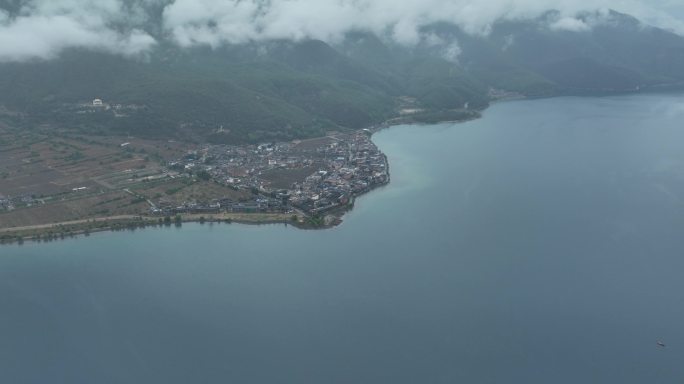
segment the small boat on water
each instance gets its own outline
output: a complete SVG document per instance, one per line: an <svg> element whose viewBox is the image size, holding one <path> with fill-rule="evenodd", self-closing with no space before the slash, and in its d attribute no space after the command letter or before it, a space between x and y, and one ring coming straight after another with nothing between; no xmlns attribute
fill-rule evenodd
<svg viewBox="0 0 684 384"><path fill-rule="evenodd" d="M657 341L657 345L661 347L665 347L666 346L664 342L660 341Z"/></svg>

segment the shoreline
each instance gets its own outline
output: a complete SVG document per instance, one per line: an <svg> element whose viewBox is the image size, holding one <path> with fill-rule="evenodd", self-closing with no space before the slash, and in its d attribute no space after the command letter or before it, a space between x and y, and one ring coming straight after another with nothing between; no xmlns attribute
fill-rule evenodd
<svg viewBox="0 0 684 384"><path fill-rule="evenodd" d="M357 196L347 205L331 210L324 218L331 218L329 222L325 221L319 225L314 224L294 213L245 213L189 214L176 216L181 220L174 218L166 222L163 217L144 215L116 216L94 218L21 227L5 228L0 228L0 246L17 244L21 245L27 242L37 243L71 239L96 233L108 232L133 231L139 229L163 227L180 227L184 224L196 223L201 224L235 224L252 226L271 225L290 225L300 230L325 230L334 228L342 224L344 215L353 210L356 198L361 197L377 189L387 186L389 182L371 189L364 193Z"/></svg>
<svg viewBox="0 0 684 384"><path fill-rule="evenodd" d="M17 227L0 228L0 246L16 244L21 245L25 242L48 242L73 238L103 232L133 231L150 227L182 227L183 223L216 224L265 225L291 225L300 230L324 230L336 227L343 223L343 217L353 209L357 198L361 197L390 184L391 180L390 165L387 156L382 152L387 171L387 182L374 186L352 198L348 204L336 207L321 215L313 216L303 215L299 212L283 213L235 213L229 212L200 214L196 213L176 215L172 218L149 215L122 215L98 217L60 222Z"/></svg>
<svg viewBox="0 0 684 384"><path fill-rule="evenodd" d="M234 214L226 213L205 215L194 214L182 216L180 221L166 221L162 218L154 216L120 216L104 217L57 223L32 226L0 229L0 246L4 245L21 244L25 242L49 242L57 240L63 240L103 232L133 231L150 227L182 227L183 224L196 223L255 225L272 225L276 224L291 225L298 227L299 223L291 220L291 215L283 214Z"/></svg>

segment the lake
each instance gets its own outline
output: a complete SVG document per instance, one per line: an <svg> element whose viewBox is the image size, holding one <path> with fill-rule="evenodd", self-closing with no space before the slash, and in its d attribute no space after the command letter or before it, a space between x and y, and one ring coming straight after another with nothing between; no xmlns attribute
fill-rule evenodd
<svg viewBox="0 0 684 384"><path fill-rule="evenodd" d="M376 134L374 140L389 157L393 183L359 199L340 227L323 231L305 231L282 225L256 226L213 224L101 234L59 242L4 246L0 248L0 383L592 383L677 383L684 380L684 107L681 93L595 98L561 98L503 103L492 106L480 120L459 124L395 127Z"/></svg>

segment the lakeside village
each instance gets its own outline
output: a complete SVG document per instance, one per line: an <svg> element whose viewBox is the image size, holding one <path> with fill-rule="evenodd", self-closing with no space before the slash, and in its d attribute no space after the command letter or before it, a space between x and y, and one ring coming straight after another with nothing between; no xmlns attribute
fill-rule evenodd
<svg viewBox="0 0 684 384"><path fill-rule="evenodd" d="M181 214L255 213L290 213L297 216L320 219L319 225L329 226L339 221L339 213L352 205L356 197L390 181L387 158L370 139L372 133L368 129L352 133L333 133L323 138L285 143L273 143L247 146L205 145L168 164L169 171L179 176L190 174L200 178L209 179L237 191L248 191L250 198L237 201L232 198L215 198L209 201L189 201L177 206L163 199L151 203L151 213L160 216L169 216Z"/></svg>
<svg viewBox="0 0 684 384"><path fill-rule="evenodd" d="M33 238L46 233L75 233L157 223L211 220L237 221L251 223L284 222L308 228L324 228L339 224L343 213L352 207L357 196L390 182L389 165L385 156L371 140L372 133L383 126L351 132L330 132L324 137L287 142L240 145L203 144L190 145L170 140L148 140L131 137L106 137L77 135L47 136L32 132L18 133L0 125L0 237L10 240L14 237ZM77 107L95 110L110 107L97 98L93 103Z"/></svg>
<svg viewBox="0 0 684 384"><path fill-rule="evenodd" d="M87 187L80 178L56 194L16 194L12 197L0 196L0 208L6 228L3 240L40 238L46 236L77 234L91 231L124 228L164 223L210 219L252 223L281 222L290 223L307 228L326 228L340 223L342 214L353 206L355 198L390 181L388 160L371 140L372 131L367 129L351 133L331 133L326 137L282 143L268 143L257 145L204 145L184 150L160 167L147 167L137 170L107 171L104 175L92 177ZM38 218L35 230L28 224L13 224L26 216ZM70 215L54 216L55 209L70 208L81 210ZM13 232L11 227L24 227ZM92 212L86 216L78 212Z"/></svg>

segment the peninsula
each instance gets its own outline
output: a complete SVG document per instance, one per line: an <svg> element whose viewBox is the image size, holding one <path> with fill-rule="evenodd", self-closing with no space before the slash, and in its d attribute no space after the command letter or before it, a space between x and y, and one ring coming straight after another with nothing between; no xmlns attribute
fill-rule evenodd
<svg viewBox="0 0 684 384"><path fill-rule="evenodd" d="M389 166L386 157L371 140L372 130L366 129L353 132L332 132L321 138L249 145L189 145L172 141L160 141L110 137L106 138L64 134L54 135L20 132L3 126L0 130L0 194L0 241L11 242L32 239L51 239L102 230L130 229L151 225L177 225L185 221L207 221L253 223L285 223L304 228L326 228L340 223L342 214L353 206L355 198L390 181Z"/></svg>

